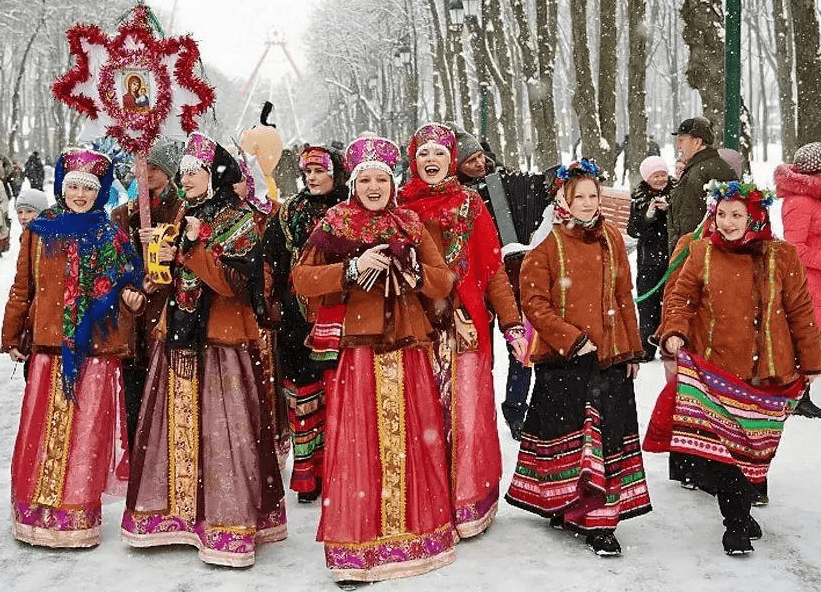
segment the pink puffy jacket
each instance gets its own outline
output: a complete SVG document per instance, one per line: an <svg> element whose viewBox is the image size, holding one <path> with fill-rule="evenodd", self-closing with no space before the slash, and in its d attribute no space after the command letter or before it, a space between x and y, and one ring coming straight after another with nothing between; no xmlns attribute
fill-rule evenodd
<svg viewBox="0 0 821 592"><path fill-rule="evenodd" d="M774 176L777 195L784 199L781 212L784 230L784 238L797 248L799 258L806 268L807 274L807 284L814 306L816 322L821 326L821 176L798 173L792 164L782 164L775 169Z"/></svg>

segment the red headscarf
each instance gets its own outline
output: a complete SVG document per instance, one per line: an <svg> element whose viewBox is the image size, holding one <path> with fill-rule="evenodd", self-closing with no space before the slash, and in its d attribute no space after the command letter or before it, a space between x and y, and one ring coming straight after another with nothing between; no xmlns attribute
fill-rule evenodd
<svg viewBox="0 0 821 592"><path fill-rule="evenodd" d="M480 347L485 352L490 352L489 314L485 301L485 293L490 280L501 267L501 246L494 222L479 194L460 185L457 179L452 176L456 161L455 142L451 145L438 141L451 152L450 175L437 185L429 185L419 177L415 161L417 146L433 140L431 132L442 126L432 125L421 128L411 139L408 150L411 178L399 191L399 204L417 213L422 220L435 222L441 230L443 239L442 251L445 261L458 278L455 287L462 303L473 320L479 335Z"/></svg>

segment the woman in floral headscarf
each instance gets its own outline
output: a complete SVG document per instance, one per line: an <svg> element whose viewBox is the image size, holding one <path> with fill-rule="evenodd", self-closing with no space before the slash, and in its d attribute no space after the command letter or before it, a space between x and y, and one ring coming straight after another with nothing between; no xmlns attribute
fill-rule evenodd
<svg viewBox="0 0 821 592"><path fill-rule="evenodd" d="M794 408L807 385L821 370L821 348L805 271L794 246L773 238L767 207L772 203L772 194L746 182L714 183L710 186L711 200L708 204L714 230L708 238L694 241L681 271L665 301L666 311L660 343L665 354L678 356L678 380L665 388L658 400L645 441L645 450L675 452L685 457L693 484L717 497L726 530L721 543L729 555L752 553L751 539L762 537L761 527L750 515L751 501L758 497L753 486L764 481L779 441L783 422Z"/></svg>
<svg viewBox="0 0 821 592"><path fill-rule="evenodd" d="M631 275L625 245L619 230L605 222L601 214L600 170L597 163L583 159L559 170L552 190L557 193L552 232L524 258L520 278L522 309L536 332L530 353L536 380L523 431L517 465L506 498L509 503L550 519L553 526L587 534L586 542L598 555L618 555L622 551L614 532L620 521L651 511L640 447L633 382L643 350L632 295Z"/></svg>
<svg viewBox="0 0 821 592"><path fill-rule="evenodd" d="M88 150L70 149L62 154L55 169L56 206L41 213L23 233L16 274L3 318L2 347L17 362L31 358L11 472L13 531L16 538L29 544L56 547L89 547L100 543L101 497L104 492L123 496L128 476L127 444L121 358L128 356L128 316L143 309L146 298L132 287L142 285L141 264L126 235L110 222L104 209L113 177L111 163L105 155Z"/></svg>
<svg viewBox="0 0 821 592"><path fill-rule="evenodd" d="M411 139L409 147L411 178L400 190L400 204L418 214L456 278L449 300L437 299L430 302L429 310L439 329L434 366L445 415L445 427L451 467L452 509L457 530L462 538L478 535L489 526L497 510L501 464L494 398L489 302L498 317L506 338L523 358L526 347L521 319L502 261L500 241L493 221L479 194L462 186L456 178L456 140L452 130L439 124L429 124L419 129Z"/></svg>
<svg viewBox="0 0 821 592"><path fill-rule="evenodd" d="M347 148L345 160L354 188L353 198L330 209L308 241L302 262L292 272L296 292L310 299L309 309L317 315L310 342L314 349L340 357L337 369L327 384L327 416L322 515L317 536L325 544L326 563L338 580L371 581L420 574L452 562L458 537L451 521L448 479L441 413L438 409L438 392L429 362L432 330L419 300L420 295L435 299L448 295L453 277L415 212L396 206L392 171L400 154L393 142L371 135L362 135Z"/></svg>
<svg viewBox="0 0 821 592"><path fill-rule="evenodd" d="M311 327L305 316L305 306L292 291L289 273L302 254L306 241L329 208L348 198L347 175L339 151L321 146L308 146L300 153L299 164L305 186L303 190L287 199L283 204L278 215L267 228L263 241L265 258L272 267L274 275L274 290L282 304L282 322L278 331L279 359L293 442L294 458L290 488L296 492L300 503L312 503L322 492L322 473L324 445L325 391L323 372L334 366L333 362L311 352L304 344Z"/></svg>
<svg viewBox="0 0 821 592"><path fill-rule="evenodd" d="M197 545L202 561L239 568L254 564L256 544L280 540L286 536L284 494L271 434L270 410L262 382L257 344L260 334L250 303L248 285L254 283L261 264L259 237L252 211L240 208L232 185L242 178L238 164L224 148L200 133L191 134L180 166L185 197L185 219L176 246L162 249L161 258L172 258L172 291L159 325L140 413L132 462L132 472L122 525L123 541L136 547L176 544Z"/></svg>

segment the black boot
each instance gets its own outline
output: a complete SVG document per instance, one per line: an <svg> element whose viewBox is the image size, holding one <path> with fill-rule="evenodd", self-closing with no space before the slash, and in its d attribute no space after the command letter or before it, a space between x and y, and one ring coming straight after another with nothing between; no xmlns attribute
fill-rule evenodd
<svg viewBox="0 0 821 592"><path fill-rule="evenodd" d="M821 417L821 409L812 402L809 396L809 387L804 392L804 393L795 410L794 414L799 416L813 418L817 418Z"/></svg>
<svg viewBox="0 0 821 592"><path fill-rule="evenodd" d="M722 539L722 543L725 553L729 555L739 555L752 553L754 549L750 541L753 534L761 535L760 527L750 515L750 503L744 494L731 490L717 493L718 501L726 529Z"/></svg>
<svg viewBox="0 0 821 592"><path fill-rule="evenodd" d="M742 555L752 553L754 550L749 537L745 529L739 525L728 526L723 536L722 541L724 550L727 555Z"/></svg>
<svg viewBox="0 0 821 592"><path fill-rule="evenodd" d="M755 519L750 516L747 523L746 527L746 531L747 535L750 540L758 540L762 538L763 534L761 527Z"/></svg>
<svg viewBox="0 0 821 592"><path fill-rule="evenodd" d="M322 479L318 477L315 481L315 490L308 492L297 492L298 502L301 503L307 504L313 502L319 498L321 494L322 490Z"/></svg>
<svg viewBox="0 0 821 592"><path fill-rule="evenodd" d="M613 532L613 531L600 530L587 535L586 539L586 543L598 556L619 556L621 553L621 547Z"/></svg>

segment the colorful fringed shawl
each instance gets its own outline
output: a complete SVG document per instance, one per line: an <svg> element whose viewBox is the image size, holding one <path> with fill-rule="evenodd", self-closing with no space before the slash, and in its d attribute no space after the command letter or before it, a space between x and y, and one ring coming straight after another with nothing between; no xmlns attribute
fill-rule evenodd
<svg viewBox="0 0 821 592"><path fill-rule="evenodd" d="M432 187L417 177L413 177L399 192L399 204L416 212L423 221L435 220L441 230L443 242L443 257L451 270L457 275L455 289L473 321L479 334L480 348L486 352L490 350L489 314L485 300L485 293L490 280L502 265L501 246L495 224L486 207L477 193L461 186L455 177L448 177L438 185Z"/></svg>
<svg viewBox="0 0 821 592"><path fill-rule="evenodd" d="M329 209L305 244L305 254L316 248L326 263L333 263L357 256L369 248L381 244L387 244L393 256L402 262L409 261L409 249L420 247L424 227L416 213L411 210L392 205L379 211L367 210L356 198L348 202L340 203ZM322 304L318 309L313 328L305 343L312 349L311 359L321 362L335 362L339 356L346 309L345 304Z"/></svg>
<svg viewBox="0 0 821 592"><path fill-rule="evenodd" d="M123 231L111 223L103 209L80 214L72 212L58 205L44 212L30 224L30 230L41 237L46 257L54 257L64 253L66 258L64 298L62 355L63 386L66 399L73 399L74 388L85 359L92 351L94 334L105 335L118 324L120 294L125 285L142 286L142 263Z"/></svg>
<svg viewBox="0 0 821 592"><path fill-rule="evenodd" d="M678 355L677 381L668 383L657 401L643 445L644 449L651 452L663 452L670 451L694 455L738 467L750 482L761 482L765 479L780 440L785 420L795 408L804 391L804 382L800 379L782 387L752 387L737 377L691 353L681 350Z"/></svg>

